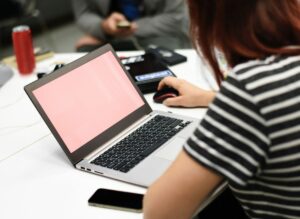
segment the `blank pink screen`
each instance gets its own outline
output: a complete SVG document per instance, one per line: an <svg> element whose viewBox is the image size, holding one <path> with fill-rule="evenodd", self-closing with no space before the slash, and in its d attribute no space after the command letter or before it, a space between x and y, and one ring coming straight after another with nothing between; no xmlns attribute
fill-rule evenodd
<svg viewBox="0 0 300 219"><path fill-rule="evenodd" d="M108 52L83 65L33 91L33 93L71 153L77 150L83 145L94 138L101 133L143 105L144 103L112 53Z"/></svg>

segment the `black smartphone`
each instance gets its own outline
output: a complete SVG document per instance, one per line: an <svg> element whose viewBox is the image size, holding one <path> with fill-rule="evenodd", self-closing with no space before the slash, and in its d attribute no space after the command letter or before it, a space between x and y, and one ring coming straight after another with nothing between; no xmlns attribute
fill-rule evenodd
<svg viewBox="0 0 300 219"><path fill-rule="evenodd" d="M143 194L132 193L128 192L119 191L106 189L98 189L90 198L87 203L92 206L107 208L113 209L120 210L135 212L142 212L142 210Z"/></svg>
<svg viewBox="0 0 300 219"><path fill-rule="evenodd" d="M164 63L169 66L172 66L176 64L182 63L187 61L187 57L180 54L170 49L165 48L160 46L150 45L146 50L145 52L147 53L151 53L158 57Z"/></svg>
<svg viewBox="0 0 300 219"><path fill-rule="evenodd" d="M162 63L160 59L153 54L146 54L137 56L133 56L126 58L122 59L122 63L128 71L141 91L141 92L145 94L147 93L156 92L158 84L163 78L168 76L172 76L176 77L174 73L163 63Z"/></svg>

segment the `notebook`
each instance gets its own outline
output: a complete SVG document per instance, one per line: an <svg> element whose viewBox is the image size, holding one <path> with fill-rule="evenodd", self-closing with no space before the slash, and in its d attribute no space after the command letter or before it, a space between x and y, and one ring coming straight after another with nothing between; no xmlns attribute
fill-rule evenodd
<svg viewBox="0 0 300 219"><path fill-rule="evenodd" d="M184 143L198 123L197 119L165 112L153 111L129 74L121 63L111 45L106 45L96 50L44 77L25 86L25 91L74 167L80 170L146 187L155 181L169 166L181 150Z"/></svg>

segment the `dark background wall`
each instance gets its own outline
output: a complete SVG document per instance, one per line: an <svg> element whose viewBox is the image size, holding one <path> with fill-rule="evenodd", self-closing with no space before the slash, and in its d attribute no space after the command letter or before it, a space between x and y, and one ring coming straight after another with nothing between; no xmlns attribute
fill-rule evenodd
<svg viewBox="0 0 300 219"><path fill-rule="evenodd" d="M73 16L71 4L71 0L36 0L35 8L36 10L31 14L22 14L22 4L17 5L18 1L16 0L0 0L0 47L11 46L11 32L13 27L22 24L27 24L33 29L35 34L39 34L41 31L45 31L45 29L49 29L54 28L67 22L73 21ZM32 1L30 0L22 0L25 1Z"/></svg>

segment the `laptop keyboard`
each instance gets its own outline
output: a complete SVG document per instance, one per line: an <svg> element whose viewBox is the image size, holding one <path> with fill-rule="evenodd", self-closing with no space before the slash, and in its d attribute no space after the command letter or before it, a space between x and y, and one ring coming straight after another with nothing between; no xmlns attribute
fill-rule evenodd
<svg viewBox="0 0 300 219"><path fill-rule="evenodd" d="M92 161L91 163L105 167L111 169L117 170L126 173L139 163L145 158L153 152L186 126L191 122L185 121L169 117L158 115L156 116L139 128L105 152Z"/></svg>

